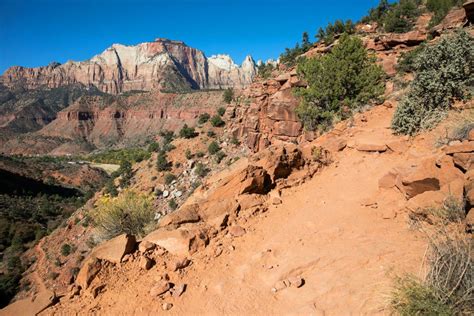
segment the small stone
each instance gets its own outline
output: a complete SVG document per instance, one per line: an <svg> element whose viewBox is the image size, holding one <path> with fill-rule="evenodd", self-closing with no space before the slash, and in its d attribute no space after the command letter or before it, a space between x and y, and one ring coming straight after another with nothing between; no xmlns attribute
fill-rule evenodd
<svg viewBox="0 0 474 316"><path fill-rule="evenodd" d="M277 281L272 289L273 292L277 292L282 290L286 288L287 286L287 284L283 281L278 281L278 283Z"/></svg>
<svg viewBox="0 0 474 316"><path fill-rule="evenodd" d="M153 297L157 297L167 292L170 288L170 283L164 280L157 282L150 290L150 295Z"/></svg>
<svg viewBox="0 0 474 316"><path fill-rule="evenodd" d="M148 270L153 266L153 260L145 256L144 256L140 258L140 260L139 265L141 269Z"/></svg>
<svg viewBox="0 0 474 316"><path fill-rule="evenodd" d="M164 190L163 193L163 197L166 198L168 197L170 193L169 192L168 190Z"/></svg>
<svg viewBox="0 0 474 316"><path fill-rule="evenodd" d="M282 202L281 198L275 197L272 199L272 204L274 205L278 205L282 204Z"/></svg>
<svg viewBox="0 0 474 316"><path fill-rule="evenodd" d="M186 288L186 284L182 284L178 285L173 288L173 292L172 296L175 297L179 297L185 292Z"/></svg>
<svg viewBox="0 0 474 316"><path fill-rule="evenodd" d="M245 233L245 229L240 226L236 225L237 226L233 226L229 227L229 234L234 237L240 237L244 235Z"/></svg>
<svg viewBox="0 0 474 316"><path fill-rule="evenodd" d="M157 246L153 243L145 240L145 241L140 242L139 247L138 247L140 252L144 253L154 249Z"/></svg>
<svg viewBox="0 0 474 316"><path fill-rule="evenodd" d="M175 260L171 263L170 268L174 271L175 271L186 268L190 263L191 262L188 258L184 257L183 258L179 258Z"/></svg>
<svg viewBox="0 0 474 316"><path fill-rule="evenodd" d="M294 287L299 288L304 285L304 279L298 276L295 276L291 277L287 280L289 281L291 286Z"/></svg>
<svg viewBox="0 0 474 316"><path fill-rule="evenodd" d="M173 304L171 303L166 302L162 304L162 308L165 312L166 311L170 310L173 306Z"/></svg>
<svg viewBox="0 0 474 316"><path fill-rule="evenodd" d="M125 255L122 259L122 262L127 262L133 257L129 254Z"/></svg>
<svg viewBox="0 0 474 316"><path fill-rule="evenodd" d="M175 196L173 197L179 198L177 197L181 197L183 193L181 192L183 191L175 191L173 195Z"/></svg>
<svg viewBox="0 0 474 316"><path fill-rule="evenodd" d="M219 257L222 253L223 251L222 247L219 247L215 249L214 254L215 257Z"/></svg>

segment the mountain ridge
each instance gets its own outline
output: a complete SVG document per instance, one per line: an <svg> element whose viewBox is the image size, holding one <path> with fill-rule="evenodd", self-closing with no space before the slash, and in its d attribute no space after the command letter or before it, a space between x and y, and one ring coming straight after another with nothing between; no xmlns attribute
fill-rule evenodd
<svg viewBox="0 0 474 316"><path fill-rule="evenodd" d="M184 42L160 38L152 42L147 42L129 46L120 44L114 44L102 52L85 61L68 61L63 64L53 62L46 66L29 68L20 66L14 66L7 69L1 77L3 84L9 87L21 84L30 90L44 86L51 88L77 83L96 87L103 92L114 94L135 90L151 91L156 90L170 90L174 91L204 89L242 88L249 85L256 74L256 64L251 56L247 56L241 66L236 65L229 55L214 55L208 58L201 50L187 46Z"/></svg>

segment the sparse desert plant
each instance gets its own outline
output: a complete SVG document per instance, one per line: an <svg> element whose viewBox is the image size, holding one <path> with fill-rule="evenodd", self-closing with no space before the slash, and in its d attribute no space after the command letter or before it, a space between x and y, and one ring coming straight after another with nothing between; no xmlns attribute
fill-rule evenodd
<svg viewBox="0 0 474 316"><path fill-rule="evenodd" d="M402 315L472 315L474 311L474 268L473 253L474 241L470 235L448 229L445 225L437 227L430 237L429 251L427 258L428 272L424 281L410 276L399 278L392 293L391 304L394 310Z"/></svg>
<svg viewBox="0 0 474 316"><path fill-rule="evenodd" d="M209 154L213 155L220 151L221 148L220 148L219 144L215 141L214 141L209 144L208 149Z"/></svg>
<svg viewBox="0 0 474 316"><path fill-rule="evenodd" d="M448 196L443 202L442 206L432 208L428 208L427 213L432 215L441 220L444 224L453 223L458 223L462 221L466 217L464 201L458 199L453 196Z"/></svg>
<svg viewBox="0 0 474 316"><path fill-rule="evenodd" d="M393 309L399 314L403 316L422 315L453 315L453 314L449 307L442 303L437 296L435 290L430 287L419 280L411 276L407 276L396 279L395 288L392 293L391 304Z"/></svg>
<svg viewBox="0 0 474 316"><path fill-rule="evenodd" d="M214 131L210 130L207 131L207 136L211 138L212 138L216 137L216 133Z"/></svg>
<svg viewBox="0 0 474 316"><path fill-rule="evenodd" d="M469 97L467 90L473 83L473 77L474 39L464 31L458 31L455 35L442 38L436 45L428 46L422 51L414 64L416 72L415 77L410 86L410 90L407 95L400 103L395 112L392 122L392 129L399 134L414 135L420 131L433 128L445 117L455 99L463 99Z"/></svg>
<svg viewBox="0 0 474 316"><path fill-rule="evenodd" d="M160 144L155 141L154 141L150 143L148 147L148 152L152 153L153 152L158 152L160 149Z"/></svg>
<svg viewBox="0 0 474 316"><path fill-rule="evenodd" d="M216 115L212 117L210 121L212 126L215 127L221 127L225 125L225 123L219 115Z"/></svg>
<svg viewBox="0 0 474 316"><path fill-rule="evenodd" d="M196 154L197 157L200 158L204 157L205 155L205 153L201 151L198 151Z"/></svg>
<svg viewBox="0 0 474 316"><path fill-rule="evenodd" d="M172 183L176 178L176 176L175 175L171 173L167 173L164 178L165 184L168 185Z"/></svg>
<svg viewBox="0 0 474 316"><path fill-rule="evenodd" d="M198 134L194 131L196 130L192 127L188 127L187 123L186 125L185 123L184 125L181 129L179 133L179 135L181 138L190 139L196 136Z"/></svg>
<svg viewBox="0 0 474 316"><path fill-rule="evenodd" d="M234 97L234 92L232 88L229 88L224 91L223 98L224 102L228 104L231 103Z"/></svg>
<svg viewBox="0 0 474 316"><path fill-rule="evenodd" d="M168 162L166 153L162 151L158 154L157 161L157 170L160 171L166 171L171 169L171 164Z"/></svg>
<svg viewBox="0 0 474 316"><path fill-rule="evenodd" d="M230 140L230 143L237 146L240 145L240 141L235 137L231 137L233 138Z"/></svg>
<svg viewBox="0 0 474 316"><path fill-rule="evenodd" d="M131 234L140 237L144 236L146 232L145 228L153 222L155 213L152 202L152 195L140 194L130 190L125 190L116 198L104 197L99 200L95 209L91 210L89 214L93 221L94 225L98 230L101 237L108 239L112 238L123 233Z"/></svg>
<svg viewBox="0 0 474 316"><path fill-rule="evenodd" d="M449 138L451 140L457 140L461 141L465 140L469 138L469 132L474 129L474 116L472 112L470 116L470 117L464 119L458 122L457 123L454 127Z"/></svg>
<svg viewBox="0 0 474 316"><path fill-rule="evenodd" d="M66 243L61 246L61 255L65 256L65 257L72 253L72 246L67 243Z"/></svg>
<svg viewBox="0 0 474 316"><path fill-rule="evenodd" d="M199 162L198 162L194 170L195 174L200 177L205 177L209 171L209 169L203 164Z"/></svg>
<svg viewBox="0 0 474 316"><path fill-rule="evenodd" d="M220 107L217 109L217 113L219 116L223 116L225 113L226 109L224 107Z"/></svg>
<svg viewBox="0 0 474 316"><path fill-rule="evenodd" d="M178 206L178 205L175 199L174 198L172 199L168 202L168 206L173 210L176 210Z"/></svg>
<svg viewBox="0 0 474 316"><path fill-rule="evenodd" d="M186 149L185 154L185 158L188 160L192 159L193 156L190 149Z"/></svg>
<svg viewBox="0 0 474 316"><path fill-rule="evenodd" d="M210 119L210 115L207 113L202 113L204 114L200 114L198 118L198 124L204 124Z"/></svg>
<svg viewBox="0 0 474 316"><path fill-rule="evenodd" d="M226 156L226 154L221 150L219 150L215 155L216 162L219 164Z"/></svg>

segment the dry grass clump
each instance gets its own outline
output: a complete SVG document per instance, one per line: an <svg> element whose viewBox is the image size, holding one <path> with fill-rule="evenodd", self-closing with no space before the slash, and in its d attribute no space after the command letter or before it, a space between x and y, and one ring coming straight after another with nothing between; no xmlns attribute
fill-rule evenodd
<svg viewBox="0 0 474 316"><path fill-rule="evenodd" d="M472 236L447 226L437 226L431 234L427 259L428 272L424 281L408 276L397 279L391 298L391 305L394 310L402 315L474 315L474 263L473 259L474 241Z"/></svg>
<svg viewBox="0 0 474 316"><path fill-rule="evenodd" d="M101 237L105 239L109 239L124 233L134 235L138 237L143 237L154 225L155 209L154 211L152 196L138 193L128 190L124 190L119 196L115 197L105 196L98 201L96 207L88 214L91 218Z"/></svg>

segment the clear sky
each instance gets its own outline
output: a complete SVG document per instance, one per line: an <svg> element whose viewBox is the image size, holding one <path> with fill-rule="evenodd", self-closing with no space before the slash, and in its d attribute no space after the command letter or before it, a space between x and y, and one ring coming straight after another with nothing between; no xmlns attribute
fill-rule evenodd
<svg viewBox="0 0 474 316"><path fill-rule="evenodd" d="M52 61L63 63L69 60L78 61L88 59L115 43L130 45L153 40L158 37L181 40L188 45L202 50L208 56L220 53L229 54L239 65L248 53L256 60L261 59L276 58L287 47L293 47L296 41L300 40L303 31L308 31L312 39L317 29L338 18L357 20L366 13L368 9L377 5L378 0L272 0L219 0L137 0L0 0L0 73L14 65L30 67L46 65Z"/></svg>

